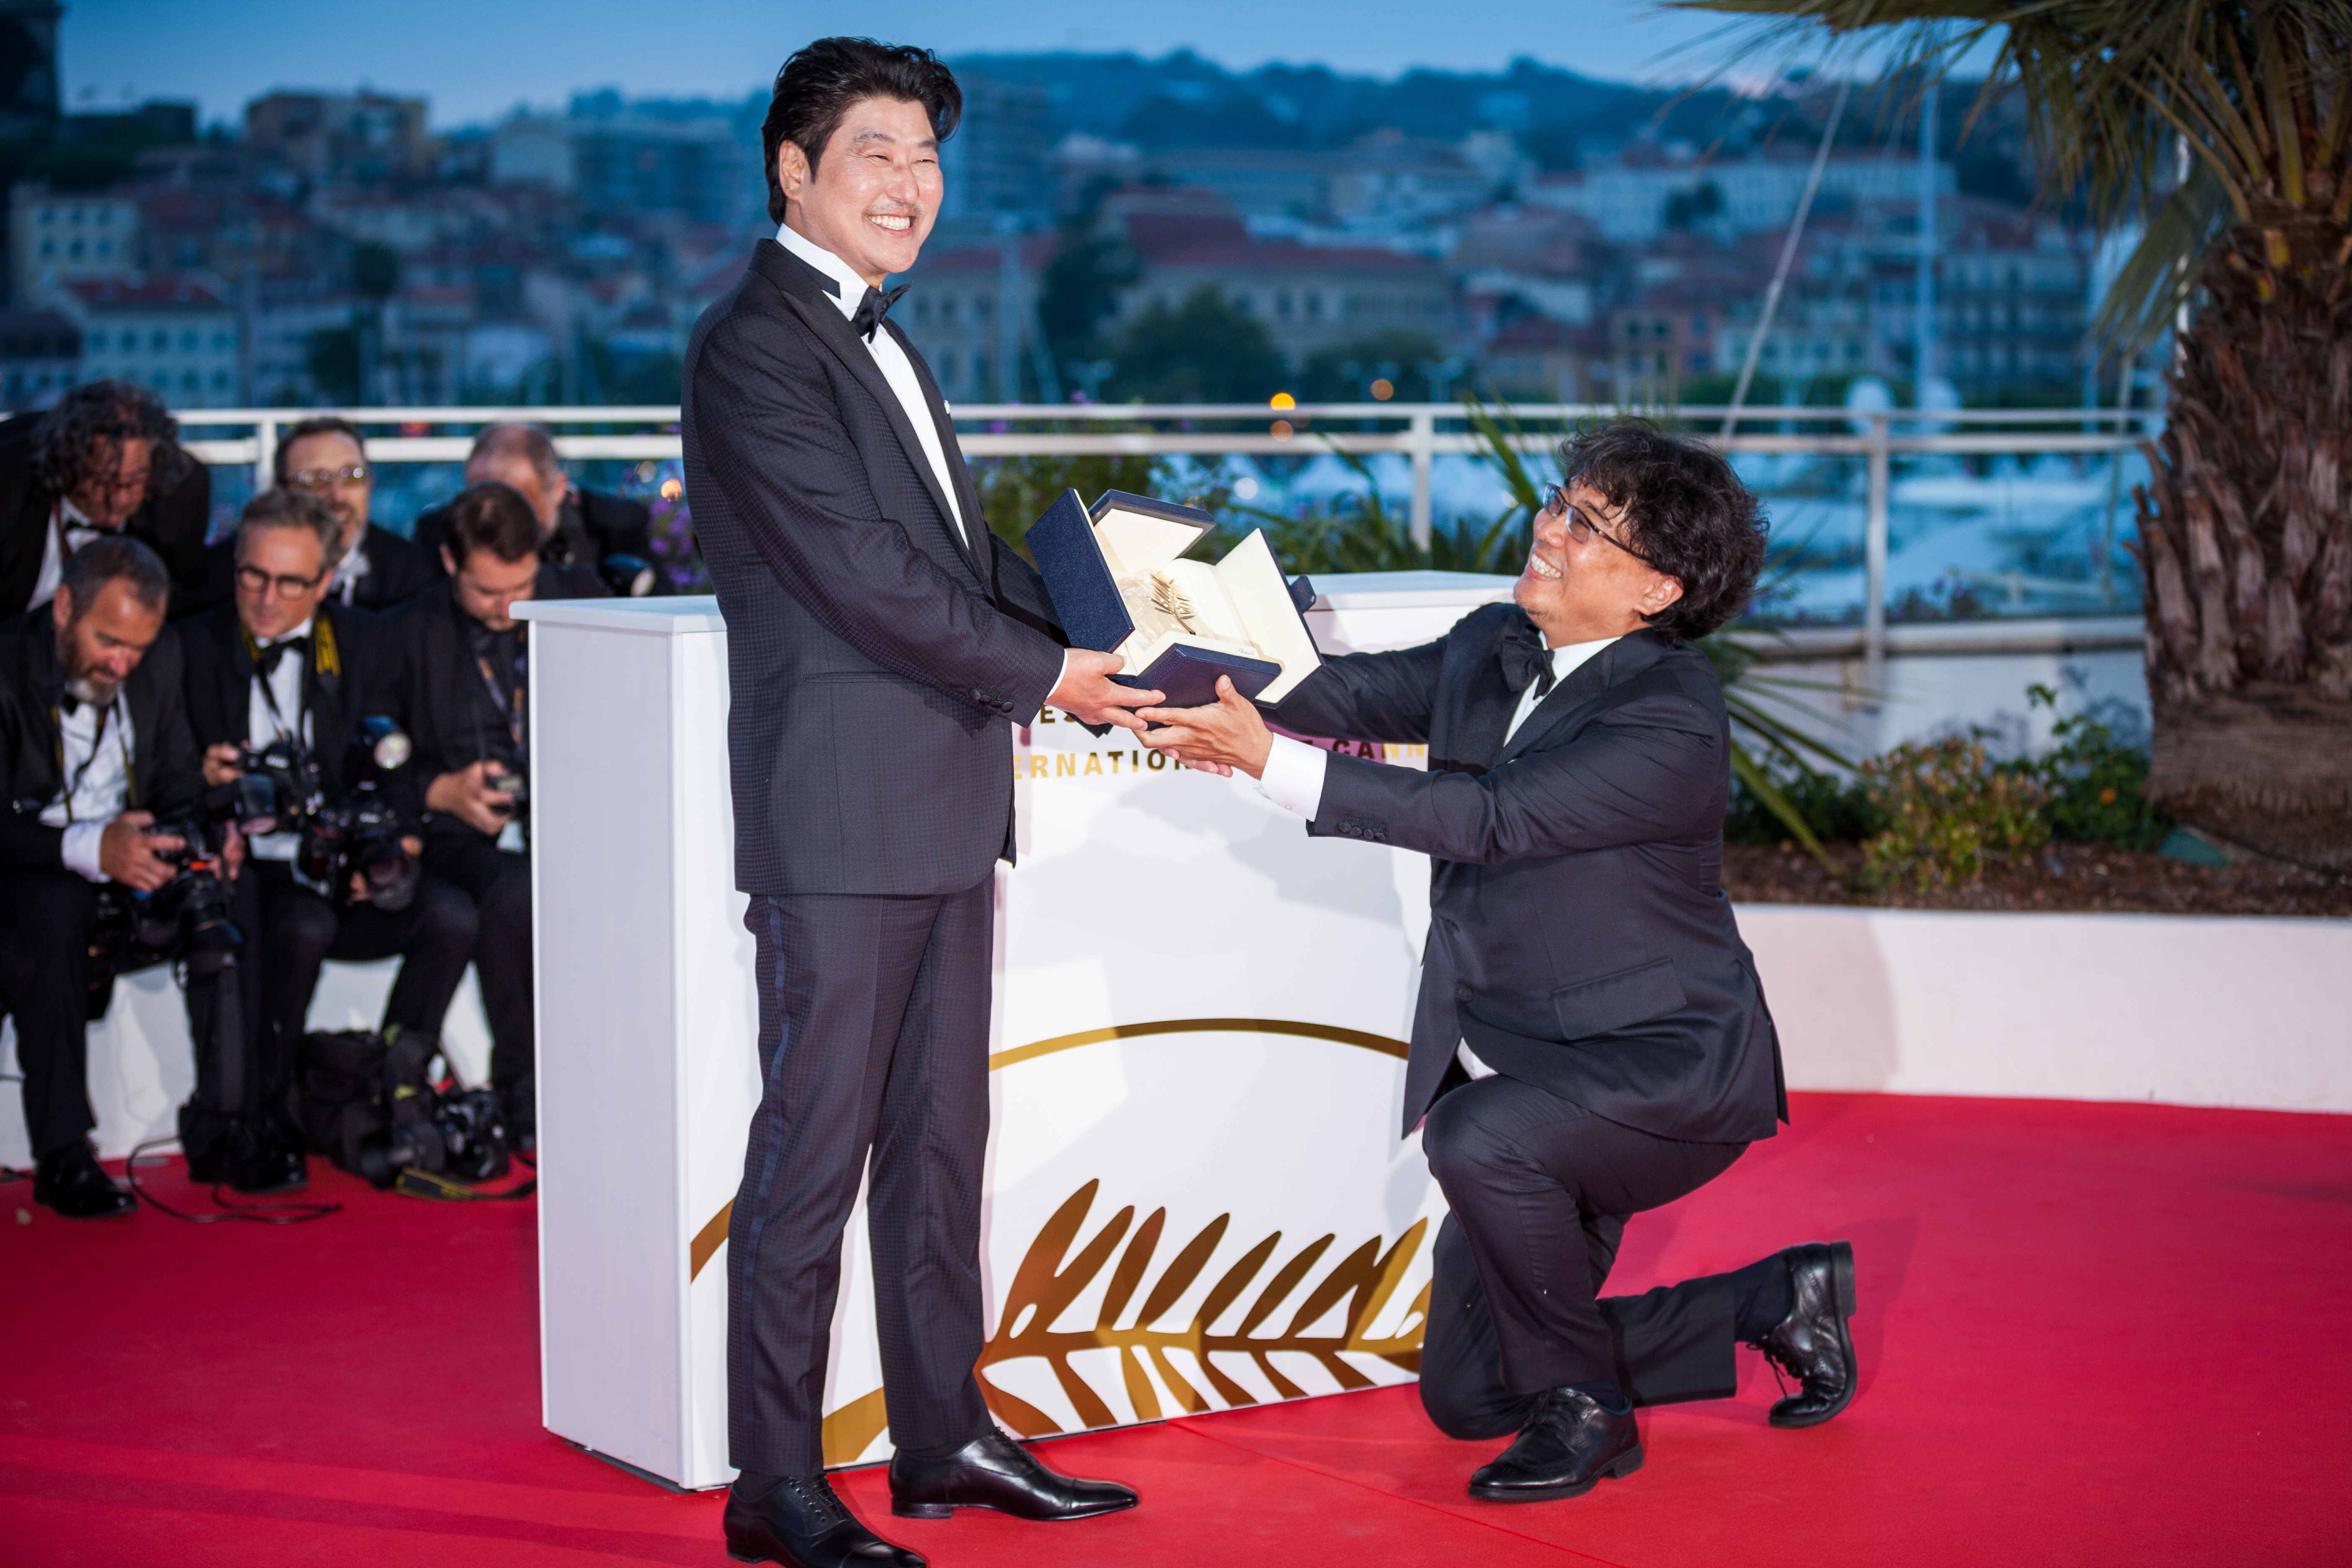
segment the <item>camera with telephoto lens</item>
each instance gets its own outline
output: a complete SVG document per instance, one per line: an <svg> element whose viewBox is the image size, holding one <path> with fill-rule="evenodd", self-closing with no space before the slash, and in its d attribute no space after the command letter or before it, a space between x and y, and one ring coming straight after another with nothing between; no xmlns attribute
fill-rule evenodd
<svg viewBox="0 0 2352 1568"><path fill-rule="evenodd" d="M403 910L414 900L422 869L403 841L410 831L381 792L382 776L406 763L411 749L410 738L388 717L378 715L362 719L351 742L359 757L360 782L342 800L327 804L317 758L296 736L281 736L262 748L243 747L238 763L248 777L264 776L273 783L280 806L273 825L255 831L290 830L299 834L295 865L304 879L331 891L338 900L349 900L352 878L362 879L370 902L391 912Z"/></svg>
<svg viewBox="0 0 2352 1568"><path fill-rule="evenodd" d="M265 831L278 810L274 782L249 775L210 789L197 806L154 820L142 831L151 838L177 837L180 847L154 849L155 858L177 868L171 880L149 894L110 881L98 887L87 958L88 1017L94 1022L106 1016L117 975L164 960L183 963L191 980L208 980L233 975L243 938L228 912L224 858L229 826L259 824ZM236 998L224 996L225 1004L234 1009ZM236 1027L234 1016L223 1027Z"/></svg>
<svg viewBox="0 0 2352 1568"><path fill-rule="evenodd" d="M392 1187L404 1168L442 1173L470 1183L491 1182L509 1169L509 1137L499 1096L492 1089L437 1088L429 1078L429 1064L441 1048L433 1036L404 1030L395 1032L386 1045L382 1100L388 1121L384 1131L361 1139L357 1148L359 1173L379 1190Z"/></svg>

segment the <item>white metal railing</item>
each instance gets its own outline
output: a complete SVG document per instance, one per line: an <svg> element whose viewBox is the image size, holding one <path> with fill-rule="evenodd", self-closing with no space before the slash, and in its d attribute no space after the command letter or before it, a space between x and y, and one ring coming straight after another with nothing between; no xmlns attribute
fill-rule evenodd
<svg viewBox="0 0 2352 1568"><path fill-rule="evenodd" d="M1548 450L1563 425L1633 415L1687 422L1691 434L1727 452L1859 458L1865 465L1864 650L1874 685L1887 647L1885 601L1892 460L1898 456L2120 454L2157 434L2161 411L2109 409L1869 411L1776 405L1641 407L1585 404L1511 405L1522 451ZM1034 455L1177 456L1295 455L1328 445L1349 455L1402 454L1412 477L1408 523L1415 544L1426 549L1432 537L1432 464L1435 456L1485 451L1486 439L1467 427L1464 406L1452 404L968 405L951 408L962 450L973 457ZM363 407L317 409L193 409L174 411L184 430L246 430L218 437L193 436L183 444L203 462L251 467L256 489L268 486L281 431L299 419L332 413L362 426L479 426L505 421L550 426L559 455L570 460L669 460L681 457L678 406ZM461 462L471 449L470 435L401 434L369 437L369 460L379 463ZM637 433L566 430L567 426L651 426ZM1792 424L1844 427L1803 433L1743 427ZM1090 432L1087 426L1142 426Z"/></svg>

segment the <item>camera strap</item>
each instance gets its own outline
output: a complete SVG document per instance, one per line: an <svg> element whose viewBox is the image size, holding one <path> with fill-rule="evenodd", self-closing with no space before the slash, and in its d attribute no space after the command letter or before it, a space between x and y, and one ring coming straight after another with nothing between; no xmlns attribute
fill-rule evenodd
<svg viewBox="0 0 2352 1568"><path fill-rule="evenodd" d="M519 758L522 755L524 704L526 700L524 680L518 678L509 694L502 692L487 656L478 651L474 656L477 667L494 708L500 712Z"/></svg>
<svg viewBox="0 0 2352 1568"><path fill-rule="evenodd" d="M89 753L68 777L62 704L51 706L50 715L56 737L56 758L59 775L65 782L62 795L68 826L75 824L75 797L100 752L110 720L123 700L120 694L99 711ZM127 715L116 728L124 774L126 806L135 805L135 780Z"/></svg>

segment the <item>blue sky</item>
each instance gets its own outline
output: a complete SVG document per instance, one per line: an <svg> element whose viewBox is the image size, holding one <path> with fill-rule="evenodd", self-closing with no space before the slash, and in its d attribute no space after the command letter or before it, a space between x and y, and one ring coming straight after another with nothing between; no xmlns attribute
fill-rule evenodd
<svg viewBox="0 0 2352 1568"><path fill-rule="evenodd" d="M130 97L195 98L207 120L236 117L246 100L277 87L347 89L364 82L384 90L429 96L436 126L496 117L520 101L559 105L576 89L614 85L634 95L738 94L768 79L791 48L823 32L860 31L944 52L1132 49L1152 56L1182 47L1243 69L1276 59L1388 76L1416 65L1466 69L1498 68L1522 53L1590 75L1623 79L1685 79L1719 60L1725 50L1705 46L1721 19L1668 14L1639 0L1483 0L1468 6L1425 0L1199 0L1139 6L1095 0L1027 0L1003 6L962 0L909 0L868 11L782 0L68 0L60 48L68 105L87 110L111 107Z"/></svg>

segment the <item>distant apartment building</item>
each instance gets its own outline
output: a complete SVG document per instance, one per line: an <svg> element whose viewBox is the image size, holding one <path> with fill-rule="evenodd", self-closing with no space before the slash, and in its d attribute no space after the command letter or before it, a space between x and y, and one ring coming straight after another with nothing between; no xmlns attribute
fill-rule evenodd
<svg viewBox="0 0 2352 1568"><path fill-rule="evenodd" d="M1055 216L1057 191L1051 161L1051 103L1045 89L1035 85L967 74L959 79L964 96L964 117L954 134L942 145L940 157L946 189L939 220L950 233L1006 224L1022 228L1049 226Z"/></svg>
<svg viewBox="0 0 2352 1568"><path fill-rule="evenodd" d="M1810 172L1810 160L1774 155L1699 162L1670 159L1647 143L1635 142L1612 160L1599 161L1580 171L1546 174L1527 184L1522 193L1526 202L1583 214L1615 243L1644 243L1667 232L1675 197L1692 197L1711 184L1718 208L1706 223L1731 235L1786 226L1792 221ZM1816 201L1820 206L1861 206L1916 199L1921 182L1917 159L1886 153L1832 153L1826 164ZM1939 198L1956 192L1956 174L1951 164L1939 163L1933 174Z"/></svg>
<svg viewBox="0 0 2352 1568"><path fill-rule="evenodd" d="M205 275L163 275L126 279L88 279L60 284L48 295L48 303L80 331L83 346L82 374L87 378L119 378L151 387L173 404L188 406L229 406L243 401L240 321L225 283Z"/></svg>
<svg viewBox="0 0 2352 1568"><path fill-rule="evenodd" d="M1295 367L1317 353L1385 331L1415 331L1442 341L1453 334L1452 291L1442 267L1424 258L1375 248L1305 246L1288 240L1255 240L1232 205L1211 191L1137 187L1115 194L1105 204L1106 217L1124 225L1144 276L1119 299L1118 317L1129 320L1157 304L1173 309L1197 289L1210 289L1264 322L1276 344Z"/></svg>
<svg viewBox="0 0 2352 1568"><path fill-rule="evenodd" d="M968 402L1011 400L1026 366L1032 388L1037 385L1034 366L1027 366L1036 351L1035 292L1055 241L1042 234L994 244L963 246L929 253L907 279L910 291L891 313L929 363L946 399ZM1009 278L1004 246L1016 246Z"/></svg>
<svg viewBox="0 0 2352 1568"><path fill-rule="evenodd" d="M2053 390L2078 386L2087 346L2091 255L2085 240L2054 221L1995 203L1962 197L1952 204L1937 264L1939 371L1968 397L2006 388L2036 385Z"/></svg>
<svg viewBox="0 0 2352 1568"><path fill-rule="evenodd" d="M349 94L278 92L255 100L246 107L244 140L247 147L308 179L364 184L426 177L433 172L434 146L426 132L426 100L363 92Z"/></svg>
<svg viewBox="0 0 2352 1568"><path fill-rule="evenodd" d="M9 413L47 407L80 378L81 334L71 321L54 310L0 309L0 402Z"/></svg>
<svg viewBox="0 0 2352 1568"><path fill-rule="evenodd" d="M1189 148L1160 153L1148 162L1152 172L1178 184L1216 193L1247 221L1277 218L1331 221L1358 229L1404 226L1476 206L1510 181L1517 162L1507 138L1478 133L1458 142L1412 137L1390 129L1365 135L1345 149Z"/></svg>
<svg viewBox="0 0 2352 1568"><path fill-rule="evenodd" d="M1500 327L1486 342L1471 381L1482 395L1517 403L1577 403L1611 401L1614 384L1612 349L1605 331L1597 326L1578 326L1539 315L1523 315Z"/></svg>
<svg viewBox="0 0 2352 1568"><path fill-rule="evenodd" d="M574 192L586 216L725 225L740 222L757 183L764 186L754 158L748 160L733 127L722 120L677 121L623 114L605 119L574 119L570 126Z"/></svg>
<svg viewBox="0 0 2352 1568"><path fill-rule="evenodd" d="M78 193L58 192L40 183L25 183L11 189L9 216L10 272L15 300L32 300L45 284L126 277L141 268L141 214L138 201L131 192Z"/></svg>

